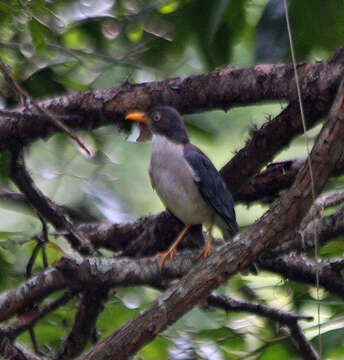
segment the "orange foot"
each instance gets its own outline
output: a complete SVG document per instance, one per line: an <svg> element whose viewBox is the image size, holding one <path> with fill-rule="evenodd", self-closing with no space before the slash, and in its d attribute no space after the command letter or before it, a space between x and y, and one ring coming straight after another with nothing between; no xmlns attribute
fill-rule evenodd
<svg viewBox="0 0 344 360"><path fill-rule="evenodd" d="M200 259L198 258L203 257L205 259L209 256L211 252L213 247L211 239L208 239L202 250L198 253L196 259Z"/></svg>
<svg viewBox="0 0 344 360"><path fill-rule="evenodd" d="M190 227L190 225L185 225L184 229L183 230L179 235L167 252L157 253L155 257L160 257L162 258L160 262L160 269L162 269L165 262L169 257L172 261L174 257L177 250L177 247L179 243L183 238L188 231Z"/></svg>
<svg viewBox="0 0 344 360"><path fill-rule="evenodd" d="M160 269L162 269L164 264L169 257L172 261L173 260L175 255L177 251L175 247L171 247L168 251L164 252L159 252L154 256L157 258L161 258L160 263L159 262Z"/></svg>

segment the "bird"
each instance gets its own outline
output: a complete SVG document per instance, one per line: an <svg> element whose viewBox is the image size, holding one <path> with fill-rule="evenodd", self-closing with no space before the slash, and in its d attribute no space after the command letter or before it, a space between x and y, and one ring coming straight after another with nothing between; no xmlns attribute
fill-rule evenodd
<svg viewBox="0 0 344 360"><path fill-rule="evenodd" d="M180 114L175 108L163 104L146 111L136 110L129 111L126 115L127 120L146 123L153 135L153 146L149 169L149 173L152 186L156 191L163 203L169 211L186 225L166 252L160 252L155 256L160 257L160 269L168 258L174 258L178 245L188 232L191 226L202 224L209 225L207 240L202 250L198 253L197 258L208 257L212 250L212 233L214 224L218 225L222 231L225 239L234 236L238 231L238 226L232 196L223 179L209 158L197 147L190 142L189 134Z"/></svg>

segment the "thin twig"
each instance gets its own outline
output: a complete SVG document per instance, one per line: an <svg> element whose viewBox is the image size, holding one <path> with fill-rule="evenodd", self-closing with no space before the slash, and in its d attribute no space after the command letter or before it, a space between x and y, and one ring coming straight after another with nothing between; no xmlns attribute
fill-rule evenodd
<svg viewBox="0 0 344 360"><path fill-rule="evenodd" d="M10 171L11 177L14 182L27 198L30 203L40 214L42 216L50 221L56 229L67 231L66 239L70 242L71 246L82 254L89 255L94 252L93 248L89 240L78 233L73 224L65 215L62 209L43 194L36 186L26 169L22 152L22 149L15 148L12 152Z"/></svg>
<svg viewBox="0 0 344 360"><path fill-rule="evenodd" d="M48 314L55 310L59 307L64 305L78 293L79 289L76 288L71 290L67 290L64 294L37 311L34 315L29 318L21 319L19 326L16 322L7 326L2 328L2 332L6 334L6 336L12 340L16 338L18 335L32 327L41 319Z"/></svg>
<svg viewBox="0 0 344 360"><path fill-rule="evenodd" d="M34 329L31 325L28 330L30 335L31 340L33 347L34 350L36 354L41 355L42 353L40 349L39 348L38 342L35 333Z"/></svg>
<svg viewBox="0 0 344 360"><path fill-rule="evenodd" d="M34 107L40 114L44 115L58 128L64 132L72 139L86 152L88 156L91 156L91 151L87 147L73 132L69 127L62 122L54 115L49 111L40 106L24 89L23 90L10 73L7 65L0 59L0 69L3 73L6 79L10 84L19 98L22 105L26 108L28 103L31 103Z"/></svg>
<svg viewBox="0 0 344 360"><path fill-rule="evenodd" d="M280 309L275 308L259 303L242 300L233 299L218 293L214 292L208 296L208 304L216 307L221 308L227 311L242 311L246 312L253 313L260 316L266 317L272 320L281 322L286 324L293 323L299 320L312 321L314 317L298 314Z"/></svg>
<svg viewBox="0 0 344 360"><path fill-rule="evenodd" d="M48 262L45 244L47 244L49 241L47 224L44 218L39 214L38 215L40 220L42 224L42 232L39 237L40 239L42 236L42 247L41 245L42 257L43 265L44 269L48 268L49 264Z"/></svg>

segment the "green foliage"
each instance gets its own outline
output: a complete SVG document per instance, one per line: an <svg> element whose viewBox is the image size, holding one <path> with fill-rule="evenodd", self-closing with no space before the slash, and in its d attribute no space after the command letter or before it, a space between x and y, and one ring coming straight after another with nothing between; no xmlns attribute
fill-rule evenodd
<svg viewBox="0 0 344 360"><path fill-rule="evenodd" d="M72 91L119 85L127 78L139 82L208 71L231 62L238 66L262 62L276 62L289 61L289 45L286 30L282 0L94 0L34 0L30 1L0 0L0 58L11 67L11 72L20 85L36 98L66 94ZM29 169L37 184L49 197L60 204L74 208L93 219L119 222L159 211L164 207L151 189L146 171L151 145L133 142L135 130L127 139L114 128L104 128L96 131L80 134L95 153L94 158L86 159L65 135L54 136L47 141L36 141L26 151ZM223 359L252 358L263 360L274 359L298 359L298 353L288 340L281 339L272 323L251 314L207 310L196 308L140 351L136 358L148 360L167 359L179 340L190 345L193 356L204 359L212 359L211 350ZM185 117L193 142L204 150L219 168L245 143L253 124L262 125L267 115L277 115L282 108L282 104L265 104L232 110L225 114L219 111ZM344 2L340 0L291 0L289 8L297 58L301 61L311 61L320 56L326 57L343 42L344 34ZM37 242L34 238L42 229L34 211L22 201L0 199L0 287L2 291L13 287L25 278L25 267ZM288 310L317 315L314 287L287 281L264 273L257 277L236 275L222 290L227 295L256 301ZM129 287L111 294L109 302L100 316L97 324L102 336L107 336L134 316L158 296L158 292L151 289ZM329 294L323 293L324 317L321 330L325 356L332 359L343 359L342 302ZM79 299L75 299L46 317L34 327L40 344L58 348L71 329ZM71 253L70 247L62 238L50 235L46 249L49 263ZM248 208L237 205L238 220L241 226L247 226L266 210L266 205L257 204ZM16 95L0 74L0 107L19 105ZM9 153L0 153L0 186L16 191L9 179ZM322 258L341 256L344 248L343 238L333 240L320 250ZM287 159L305 154L304 142L298 139L276 159ZM316 320L304 331L317 347ZM328 183L328 190L343 185L343 176ZM35 263L34 272L44 269L40 253ZM25 333L18 339L30 344L29 334ZM54 294L50 299L55 299L59 294ZM134 305L127 299L134 299Z"/></svg>
<svg viewBox="0 0 344 360"><path fill-rule="evenodd" d="M293 42L297 59L301 61L311 54L324 54L324 51L332 51L343 44L344 28L344 24L338 15L344 12L344 3L340 0L335 0L324 2L320 0L316 0L311 2L304 1L292 0L289 6L289 13L293 36ZM269 0L266 5L257 27L256 38L256 54L259 61L277 61L288 58L289 50L289 43L284 13L283 1L277 0Z"/></svg>

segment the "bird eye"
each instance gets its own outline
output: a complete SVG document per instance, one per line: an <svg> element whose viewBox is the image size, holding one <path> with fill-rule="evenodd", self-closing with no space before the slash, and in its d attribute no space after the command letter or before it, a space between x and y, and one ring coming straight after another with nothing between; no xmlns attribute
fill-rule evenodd
<svg viewBox="0 0 344 360"><path fill-rule="evenodd" d="M161 118L161 114L157 112L157 114L156 112L153 116L153 120L155 121L159 121Z"/></svg>

